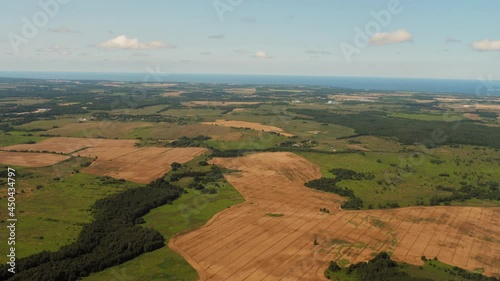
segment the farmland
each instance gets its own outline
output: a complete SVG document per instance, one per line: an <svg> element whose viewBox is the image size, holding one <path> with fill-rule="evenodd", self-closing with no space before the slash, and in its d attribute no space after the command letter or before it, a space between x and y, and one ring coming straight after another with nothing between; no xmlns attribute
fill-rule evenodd
<svg viewBox="0 0 500 281"><path fill-rule="evenodd" d="M175 162L182 163L186 162L199 155L207 151L203 148L182 148L136 147L136 140L115 140L84 138L50 138L38 143L32 144L23 144L4 147L5 152L0 151L4 157L4 164L17 165L27 163L29 158L29 165L23 166L47 166L59 162L68 158L67 156L57 155L46 153L38 153L8 152L11 151L26 151L49 152L69 154L76 156L96 159L88 167L84 167L81 171L91 174L107 176L113 177L119 179L125 179L134 182L146 184L160 177L171 169L171 164ZM23 163L22 159L26 159Z"/></svg>
<svg viewBox="0 0 500 281"><path fill-rule="evenodd" d="M218 120L215 122L208 122L203 124L209 125L222 126L226 127L241 128L247 128L256 130L260 130L268 132L273 132L278 133L285 136L293 136L293 134L287 133L283 131L283 129L273 126L261 125L263 124L241 121L234 121Z"/></svg>
<svg viewBox="0 0 500 281"><path fill-rule="evenodd" d="M64 257L53 264L68 276L82 275L87 280L111 280L120 276L133 280L321 280L331 261L337 263L341 269L339 274L350 280L347 271L350 265L369 260L385 251L401 270L413 276L429 278L437 271L452 270L456 267L490 276L500 277L499 182L500 155L498 110L496 99L423 93L361 92L338 88L180 83L84 82L41 82L49 91L38 92L28 80L22 87L0 87L0 164L15 167L19 174L18 186L19 216L23 229L18 253L23 262L40 262L40 257ZM118 248L108 249L105 244L87 244L87 238L97 235L126 244L131 242L119 232L144 233L148 240L134 240L138 251ZM115 259L104 254L111 251L125 258L101 268L94 264L72 263L71 246L92 256L92 261ZM25 272L47 277L44 263ZM140 95L129 89L143 86L149 94ZM120 215L120 220L98 214Z"/></svg>
<svg viewBox="0 0 500 281"><path fill-rule="evenodd" d="M271 154L258 154L236 159L213 159L214 163L230 169L239 169L241 173L225 177L248 201L220 214L204 227L170 241L200 273L201 280L219 280L223 279L240 280L247 278L252 280L281 279L317 280L322 278L327 260L347 260L351 263L365 260L378 251L390 251L396 260L421 265L420 256L436 257L441 261L469 269L484 268L486 274L498 274L497 245L500 238L497 227L498 209L470 208L406 208L393 211L347 212L339 209L340 197L314 192L301 187L301 183L319 176L319 168L292 154L275 153ZM327 215L319 210L325 206L331 211ZM280 213L284 216L265 216L269 213Z"/></svg>
<svg viewBox="0 0 500 281"><path fill-rule="evenodd" d="M70 157L59 155L50 154L30 153L22 153L16 152L0 151L0 164L7 164L15 166L34 167L40 167L49 166L56 163L60 162L69 158Z"/></svg>

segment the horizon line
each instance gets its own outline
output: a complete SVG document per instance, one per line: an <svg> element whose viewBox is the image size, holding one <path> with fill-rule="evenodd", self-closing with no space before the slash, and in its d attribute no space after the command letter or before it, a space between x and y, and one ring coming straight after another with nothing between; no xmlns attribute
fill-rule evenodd
<svg viewBox="0 0 500 281"><path fill-rule="evenodd" d="M176 73L159 72L154 74L163 76L174 75L199 75L230 76L265 76L288 77L307 77L330 78L354 78L377 79L403 79L426 80L446 80L469 81L481 80L481 77L471 78L446 78L424 77L405 77L383 76L353 76L331 75L318 75L296 74L261 74L239 73L184 73L180 72ZM152 74L146 71L145 72L111 71L44 71L22 70L0 70L0 77L5 78L35 79L49 80L53 79L70 80L77 80L75 79L53 78L35 78L13 77L9 77L3 76L3 73L9 72L14 73L35 73L54 74L58 73L85 74L147 74L151 75ZM500 82L500 80L489 80L492 82ZM102 79L106 81L110 79ZM88 80L87 78L82 80ZM160 80L155 82L161 82Z"/></svg>

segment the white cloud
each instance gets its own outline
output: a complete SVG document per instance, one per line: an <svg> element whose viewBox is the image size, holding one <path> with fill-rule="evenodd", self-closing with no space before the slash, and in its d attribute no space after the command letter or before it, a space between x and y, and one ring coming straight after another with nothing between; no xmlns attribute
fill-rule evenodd
<svg viewBox="0 0 500 281"><path fill-rule="evenodd" d="M71 55L71 53L66 47L59 45L53 45L53 46L45 48L40 49L38 50L39 52L54 53L62 55Z"/></svg>
<svg viewBox="0 0 500 281"><path fill-rule="evenodd" d="M225 34L216 34L218 35L214 35L207 37L210 39L223 39L225 36Z"/></svg>
<svg viewBox="0 0 500 281"><path fill-rule="evenodd" d="M491 41L488 39L486 39L482 41L477 41L472 43L472 47L476 50L481 51L500 51L500 40L495 41Z"/></svg>
<svg viewBox="0 0 500 281"><path fill-rule="evenodd" d="M204 55L210 55L213 53L209 52L202 52L199 54Z"/></svg>
<svg viewBox="0 0 500 281"><path fill-rule="evenodd" d="M124 35L121 35L113 39L95 45L99 48L111 50L118 49L139 50L154 49L171 48L175 48L175 46L162 43L158 41L154 41L145 43L139 42L137 38L131 39Z"/></svg>
<svg viewBox="0 0 500 281"><path fill-rule="evenodd" d="M410 41L412 41L412 36L409 32L404 29L400 29L391 32L377 33L373 35L370 39L370 44L373 45L384 45L389 44L400 43Z"/></svg>
<svg viewBox="0 0 500 281"><path fill-rule="evenodd" d="M56 33L79 33L79 32L72 30L66 27L60 27L58 28L54 28L48 29L49 32Z"/></svg>
<svg viewBox="0 0 500 281"><path fill-rule="evenodd" d="M267 59L265 58L270 58L272 57L268 56L266 52L262 51L257 51L255 55L255 58L262 58Z"/></svg>

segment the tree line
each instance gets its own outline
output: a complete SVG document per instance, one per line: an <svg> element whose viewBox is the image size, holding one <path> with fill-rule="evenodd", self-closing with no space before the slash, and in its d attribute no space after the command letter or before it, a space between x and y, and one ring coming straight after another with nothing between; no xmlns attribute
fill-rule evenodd
<svg viewBox="0 0 500 281"><path fill-rule="evenodd" d="M335 175L335 178L327 178L323 177L319 179L313 180L306 183L305 186L315 189L333 193L337 194L344 197L349 199L341 205L342 208L347 209L359 209L363 208L363 201L358 197L354 193L351 189L337 186L337 183L344 180L370 180L374 178L374 175L371 173L364 173L356 172L352 170L340 168L330 169L329 172Z"/></svg>
<svg viewBox="0 0 500 281"><path fill-rule="evenodd" d="M0 272L0 280L31 280L36 281L65 280L72 281L88 275L93 272L101 271L109 267L115 266L137 257L143 253L152 251L165 245L165 238L156 230L138 226L142 222L141 217L145 215L152 209L172 202L184 193L184 189L173 185L161 178L141 188L130 189L118 194L113 195L97 201L92 208L94 219L91 223L84 226L77 240L55 252L44 251L17 261L17 273L13 275L7 271L5 265Z"/></svg>

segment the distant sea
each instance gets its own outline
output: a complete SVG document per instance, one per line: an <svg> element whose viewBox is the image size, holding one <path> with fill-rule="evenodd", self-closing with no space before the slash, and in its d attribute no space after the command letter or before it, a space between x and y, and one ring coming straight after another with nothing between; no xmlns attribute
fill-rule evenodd
<svg viewBox="0 0 500 281"><path fill-rule="evenodd" d="M476 80L427 79L405 78L386 78L307 76L261 75L240 75L218 74L154 74L154 76L144 73L100 73L96 72L92 73L88 72L14 72L0 71L0 77L21 78L44 79L81 80L102 80L119 81L142 82L146 81L151 82L176 82L209 83L249 84L272 85L296 85L346 88L364 90L375 90L440 93L469 94L474 94L483 96L488 95L500 96L500 81Z"/></svg>

